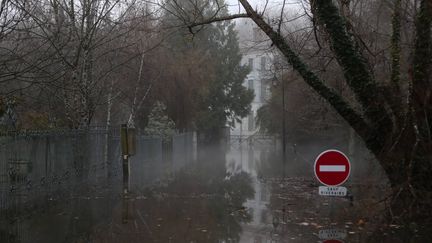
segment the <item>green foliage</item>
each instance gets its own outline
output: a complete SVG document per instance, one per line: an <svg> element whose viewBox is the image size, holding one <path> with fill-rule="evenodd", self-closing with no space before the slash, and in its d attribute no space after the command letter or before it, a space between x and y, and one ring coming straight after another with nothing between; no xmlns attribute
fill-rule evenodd
<svg viewBox="0 0 432 243"><path fill-rule="evenodd" d="M242 84L249 72L248 68L240 64L242 57L240 53L237 36L234 28L234 24L224 23L219 23L211 28L209 34L211 42L207 43L215 66L215 77L210 83L208 91L208 95L202 98L200 114L197 124L198 128L203 129L215 129L223 127L227 123L233 127L235 121L248 115L251 107L250 105L254 96L253 92L245 88Z"/></svg>
<svg viewBox="0 0 432 243"><path fill-rule="evenodd" d="M192 122L194 127L206 131L219 129L228 125L233 126L235 121L248 115L254 95L253 92L245 88L242 84L250 70L245 66L241 65L242 56L240 52L237 34L234 29L235 25L229 22L221 22L191 29L192 33L188 29L178 30L167 43L173 51L173 55L183 64L188 59L190 55L198 55L195 57L202 60L200 64L196 65L191 72L200 72L196 70L201 69L200 79L204 79L205 82L196 82L189 80L192 86L197 84L201 85L197 97L185 97L188 98L194 98L192 106L194 107L196 113L188 115L194 117ZM213 6L206 1L198 1L194 4L205 6L205 10L202 17L211 16L215 13L217 6ZM167 109L176 111L185 109L184 106L175 108L171 107ZM188 10L188 1L178 1L184 4L184 8ZM166 22L170 22L174 21L172 16L167 15ZM172 105L180 105L178 101ZM182 95L180 99L186 99ZM222 6L223 2L218 5ZM177 122L177 119L173 118Z"/></svg>
<svg viewBox="0 0 432 243"><path fill-rule="evenodd" d="M166 111L166 106L162 103L157 101L154 105L152 110L149 116L148 124L144 131L145 135L154 135L162 137L163 141L165 142L169 141L169 140L175 132L175 125L173 121L167 116Z"/></svg>
<svg viewBox="0 0 432 243"><path fill-rule="evenodd" d="M391 40L391 47L392 65L391 81L398 85L400 81L400 62L401 48L400 44L401 34L401 0L396 0L395 3L395 8L392 19L392 28L393 28Z"/></svg>
<svg viewBox="0 0 432 243"><path fill-rule="evenodd" d="M270 104L267 103L259 108L257 112L257 126L259 126L261 132L271 134L279 133L282 130L277 128L281 126L280 125L276 123L280 123L280 122L273 119L274 114L271 110Z"/></svg>
<svg viewBox="0 0 432 243"><path fill-rule="evenodd" d="M323 24L324 27L330 38L330 43L336 58L343 70L344 76L348 85L355 95L356 99L363 108L364 118L366 118L374 123L373 127L365 139L371 150L376 151L387 142L380 134L390 134L392 122L388 114L384 108L386 104L385 99L376 84L376 81L369 69L367 64L367 60L357 48L358 44L357 41L353 40L347 30L347 25L346 21L339 13L339 11L332 1L315 1L317 9L317 16ZM332 104L345 119L350 122L356 131L364 131L357 122L352 122L350 118L344 115L346 108L340 105ZM323 94L319 90L318 93ZM364 120L360 116L359 119Z"/></svg>

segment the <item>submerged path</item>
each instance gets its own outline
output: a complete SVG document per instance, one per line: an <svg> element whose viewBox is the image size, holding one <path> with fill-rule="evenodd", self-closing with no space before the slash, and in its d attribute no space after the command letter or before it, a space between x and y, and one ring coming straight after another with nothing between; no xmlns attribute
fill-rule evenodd
<svg viewBox="0 0 432 243"><path fill-rule="evenodd" d="M147 173L133 185L132 193L126 199L121 196L121 189L116 179L97 186L90 186L69 191L60 196L48 198L37 207L11 212L2 212L0 223L0 242L201 242L324 242L325 238L337 240L333 242L428 242L427 235L422 234L422 226L413 225L409 228L384 222L383 217L386 208L382 201L386 195L386 184L361 184L350 180L347 185L351 197L339 198L323 197L318 195L318 183L308 171L309 165L298 158L293 158L286 167L287 173L282 177L282 163L273 156L276 152L266 149L246 147L232 148L225 153L220 150L203 151L197 160L188 163L178 170L173 169L175 161L158 163L146 162L145 166Z"/></svg>

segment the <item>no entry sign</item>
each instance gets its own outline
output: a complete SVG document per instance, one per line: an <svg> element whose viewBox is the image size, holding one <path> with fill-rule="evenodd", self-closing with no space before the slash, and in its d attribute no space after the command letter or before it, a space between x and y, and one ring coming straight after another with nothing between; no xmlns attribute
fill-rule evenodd
<svg viewBox="0 0 432 243"><path fill-rule="evenodd" d="M314 171L317 178L321 183L327 186L333 187L338 186L344 183L348 179L350 172L350 164L349 160L346 155L341 152L337 150L327 150L323 152L316 158L314 166Z"/></svg>

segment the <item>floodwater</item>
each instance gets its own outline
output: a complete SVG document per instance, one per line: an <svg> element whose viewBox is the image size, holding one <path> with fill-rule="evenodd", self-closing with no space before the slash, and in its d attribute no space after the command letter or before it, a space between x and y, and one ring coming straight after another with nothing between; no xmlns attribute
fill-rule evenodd
<svg viewBox="0 0 432 243"><path fill-rule="evenodd" d="M60 196L48 198L36 207L21 207L2 214L0 220L0 242L199 242L396 242L432 242L425 233L426 227L413 224L407 226L397 225L384 220L387 185L375 162L367 156L356 156L353 162L353 174L345 184L350 194L346 197L324 197L318 195L318 183L314 178L312 168L313 158L321 150L320 146L300 145L289 150L285 166L272 146L237 143L222 149L209 148L199 151L197 160L188 162L182 169L173 170L172 162L147 163L146 167L153 180L139 180L141 184L135 184L127 198L122 197L120 180L114 180L98 186L85 186Z"/></svg>

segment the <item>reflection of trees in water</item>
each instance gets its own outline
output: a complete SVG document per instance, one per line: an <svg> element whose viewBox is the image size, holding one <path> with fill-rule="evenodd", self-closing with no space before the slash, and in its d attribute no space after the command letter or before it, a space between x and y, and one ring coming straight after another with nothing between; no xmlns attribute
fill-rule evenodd
<svg viewBox="0 0 432 243"><path fill-rule="evenodd" d="M347 183L345 185L354 197L354 202L350 202L349 198L335 198L318 196L318 184L313 175L304 176L303 169L302 161L288 160L286 178L282 178L283 165L279 152L268 151L260 155L263 162L257 169L259 177L265 181L270 187L271 193L270 202L268 206L272 216L271 222L266 222L274 226L270 233L284 239L296 238L300 242L312 242L317 240L316 234L322 229L345 229L353 234L348 234L347 240L357 242L371 242L370 239L380 242L385 239L396 239L403 236L407 233L399 232L403 235L395 236L390 234L394 229L381 229L390 223L385 221L384 215L385 211L383 198L386 196L385 187L379 184L369 184ZM381 233L388 233L384 238ZM372 237L373 231L378 233Z"/></svg>
<svg viewBox="0 0 432 243"><path fill-rule="evenodd" d="M231 175L226 173L224 159L216 153L211 156L207 156L205 160L201 160L196 164L190 166L178 173L176 177L164 187L154 189L153 198L157 200L158 195L163 195L159 202L157 211L150 210L157 215L148 216L149 220L154 220L160 218L164 220L165 226L161 226L161 231L166 231L161 235L179 235L183 231L183 237L189 241L200 242L217 242L223 240L230 240L238 241L241 230L240 222L249 222L251 218L243 207L243 203L249 198L253 197L254 191L251 185L252 181L249 175L243 172L238 174Z"/></svg>
<svg viewBox="0 0 432 243"><path fill-rule="evenodd" d="M113 224L109 227L96 229L92 238L99 242L122 242L126 241L165 242L238 242L242 230L241 223L250 221L251 217L243 206L244 202L254 196L254 191L252 187L252 180L248 174L244 173L230 174L226 172L224 151L210 151L202 154L206 156L195 163L189 165L175 174L174 178L161 182L158 186L150 188L141 196L129 201L129 218L127 224L121 224L121 216L116 214ZM111 232L111 234L104 233Z"/></svg>
<svg viewBox="0 0 432 243"><path fill-rule="evenodd" d="M4 230L0 230L0 242L16 243L20 242L16 233L10 232L10 230L8 231ZM2 227L3 229L3 226Z"/></svg>
<svg viewBox="0 0 432 243"><path fill-rule="evenodd" d="M346 230L347 237L345 242L430 242L430 232L420 232L420 227L413 229L395 225L384 217L386 212L382 202L383 190L377 187L373 188L369 188L369 194L359 195L361 189L359 185L354 185L348 186L348 190L354 194L354 200L352 204L348 198L324 197L318 195L317 186L312 179L308 179L292 177L288 177L284 179L275 179L267 181L271 189L271 193L270 202L268 207L272 214L272 221L273 229L271 233L276 234L283 239L291 239L296 238L298 242L314 242L318 240L317 236L320 230L335 229Z"/></svg>
<svg viewBox="0 0 432 243"><path fill-rule="evenodd" d="M261 178L266 177L264 178L273 177L280 177L283 175L283 171L282 152L280 151L272 150L268 150L266 151L262 151L260 155L260 157L261 163L259 163L256 169L257 169L257 174L259 178Z"/></svg>
<svg viewBox="0 0 432 243"><path fill-rule="evenodd" d="M301 172L308 166L303 158L288 157L286 178L282 178L283 165L280 152L269 150L260 154L262 162L257 164L257 173L262 182L269 186L271 193L268 209L271 213L271 217L265 223L273 226L267 231L273 239L282 241L287 240L295 242L316 242L318 231L328 229L346 229L347 237L345 242L431 242L432 233L430 231L431 225L417 225L412 223L406 226L396 225L386 219L385 199L388 195L389 189L387 185L376 179L378 178L375 165L367 160L367 155L360 154L354 161L364 164L355 164L357 180L346 183L348 190L354 197L352 202L347 198L335 198L318 196L318 183L314 177L313 172L308 175Z"/></svg>
<svg viewBox="0 0 432 243"><path fill-rule="evenodd" d="M25 227L24 231L11 235L6 235L12 225L1 227L7 229L4 233L0 232L0 238L13 242L13 237L23 238L43 242L168 242L235 242L239 240L242 228L241 223L250 221L251 217L243 206L245 201L254 196L251 177L243 172L230 174L226 172L225 163L225 155L223 151L204 152L205 157L177 172L174 177L160 183L156 186L148 189L141 195L132 195L127 202L129 210L127 224L122 223L122 212L123 206L117 189L105 190L87 187L79 188L71 195L74 199L61 203L41 214L36 214L18 224Z"/></svg>

